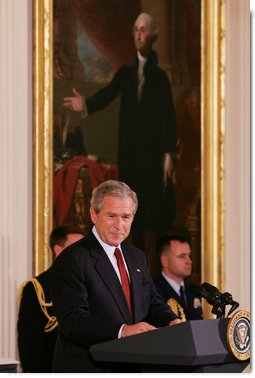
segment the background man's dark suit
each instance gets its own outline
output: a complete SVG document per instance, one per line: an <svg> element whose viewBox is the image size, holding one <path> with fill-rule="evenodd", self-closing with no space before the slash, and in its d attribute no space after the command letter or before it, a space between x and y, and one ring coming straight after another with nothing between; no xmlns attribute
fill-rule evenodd
<svg viewBox="0 0 255 378"><path fill-rule="evenodd" d="M30 280L23 289L20 305L17 327L18 335L18 343L19 355L23 372L42 373L52 372L52 360L57 334L57 328L56 328L49 332L44 332L44 329L48 321L40 306L34 287ZM46 302L50 303L51 299L49 283L50 275L50 269L49 269L36 277L43 288ZM50 316L54 315L52 305L46 308Z"/></svg>
<svg viewBox="0 0 255 378"><path fill-rule="evenodd" d="M157 279L154 280L155 285L158 292L161 296L165 303L171 298L175 299L182 307L184 311L187 320L193 320L202 319L202 309L199 305L196 309L194 306L194 299L196 304L198 302L196 297L196 300L195 297L192 293L191 288L188 284L185 283L185 293L187 301L187 305L183 303L180 297L172 287L166 280L163 276L164 275L160 275Z"/></svg>
<svg viewBox="0 0 255 378"><path fill-rule="evenodd" d="M166 326L175 316L168 306L164 304L156 291L148 270L147 260L144 253L136 247L122 242L121 247L127 264L131 282L131 289L133 301L133 320L130 314L120 282L109 259L94 235L90 233L84 238L72 245L70 254L70 247L66 248L56 260L53 265L51 275L51 286L54 308L59 324L59 331L53 365L53 372L94 372L107 371L106 367L95 364L89 354L89 346L97 343L118 338L118 333L122 324L132 324L143 320L157 327Z"/></svg>

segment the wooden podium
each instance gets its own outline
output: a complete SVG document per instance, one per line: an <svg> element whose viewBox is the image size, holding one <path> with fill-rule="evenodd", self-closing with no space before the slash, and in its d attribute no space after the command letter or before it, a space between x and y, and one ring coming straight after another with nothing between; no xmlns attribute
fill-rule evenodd
<svg viewBox="0 0 255 378"><path fill-rule="evenodd" d="M214 373L233 372L242 372L248 365L250 361L239 361L230 353L227 343L227 327L229 319L223 319L201 320L194 320L172 326L165 327L136 335L127 337L98 344L91 346L90 351L93 358L97 361L139 364L140 372L210 372Z"/></svg>

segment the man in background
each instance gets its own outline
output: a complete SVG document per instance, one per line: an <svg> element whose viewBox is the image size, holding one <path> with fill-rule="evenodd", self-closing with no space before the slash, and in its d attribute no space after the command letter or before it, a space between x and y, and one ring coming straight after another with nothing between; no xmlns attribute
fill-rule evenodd
<svg viewBox="0 0 255 378"><path fill-rule="evenodd" d="M55 344L57 336L57 329L58 324L53 310L49 284L49 278L51 267L49 269L36 277L21 285L19 296L20 303L17 328L18 332L18 347L21 365L23 372L40 373L47 373L52 371L52 361ZM83 237L83 235L70 227L66 226L58 226L51 232L49 242L53 255L53 260L68 246Z"/></svg>
<svg viewBox="0 0 255 378"><path fill-rule="evenodd" d="M167 303L176 314L178 316L184 319L189 320L202 319L202 310L200 301L192 292L192 285L187 283L186 279L191 276L192 270L191 248L187 239L181 236L167 236L160 239L157 244L157 249L162 269L161 275L154 280L157 291L161 296L165 303Z"/></svg>

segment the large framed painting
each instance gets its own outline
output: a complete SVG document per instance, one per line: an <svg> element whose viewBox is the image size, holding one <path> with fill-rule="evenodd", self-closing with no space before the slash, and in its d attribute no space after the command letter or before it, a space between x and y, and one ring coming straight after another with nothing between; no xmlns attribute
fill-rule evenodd
<svg viewBox="0 0 255 378"><path fill-rule="evenodd" d="M158 38L153 47L157 55L159 67L165 71L172 89L177 134L173 176L165 196L160 219L166 218L165 234L185 233L190 237L193 253L193 280L199 282L207 280L218 287L222 286L224 274L224 124L225 12L225 2L220 0L203 0L141 1L90 0L82 2L74 0L36 0L34 4L34 223L34 273L39 273L51 264L51 255L48 248L48 238L52 228L63 223L73 223L85 234L89 228L89 200L92 188L105 179L119 179L119 126L120 98L116 98L97 112L86 117L83 112L75 112L63 106L64 98L81 95L87 98L106 86L123 66L132 62L135 52L132 37L132 30L135 19L142 12L150 13L156 23ZM146 227L141 232L145 249L149 256L153 273L156 273L157 265L155 247L157 233ZM153 174L147 173L153 180L147 187L154 187ZM156 205L160 198L153 198Z"/></svg>

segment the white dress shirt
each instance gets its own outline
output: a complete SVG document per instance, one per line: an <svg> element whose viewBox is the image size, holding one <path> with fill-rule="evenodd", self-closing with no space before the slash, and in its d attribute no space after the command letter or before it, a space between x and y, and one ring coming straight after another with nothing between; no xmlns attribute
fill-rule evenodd
<svg viewBox="0 0 255 378"><path fill-rule="evenodd" d="M185 288L183 279L180 283L181 284L175 283L177 282L167 276L164 272L161 272L163 276L166 280L171 286L180 297L180 288L182 285L184 289Z"/></svg>

